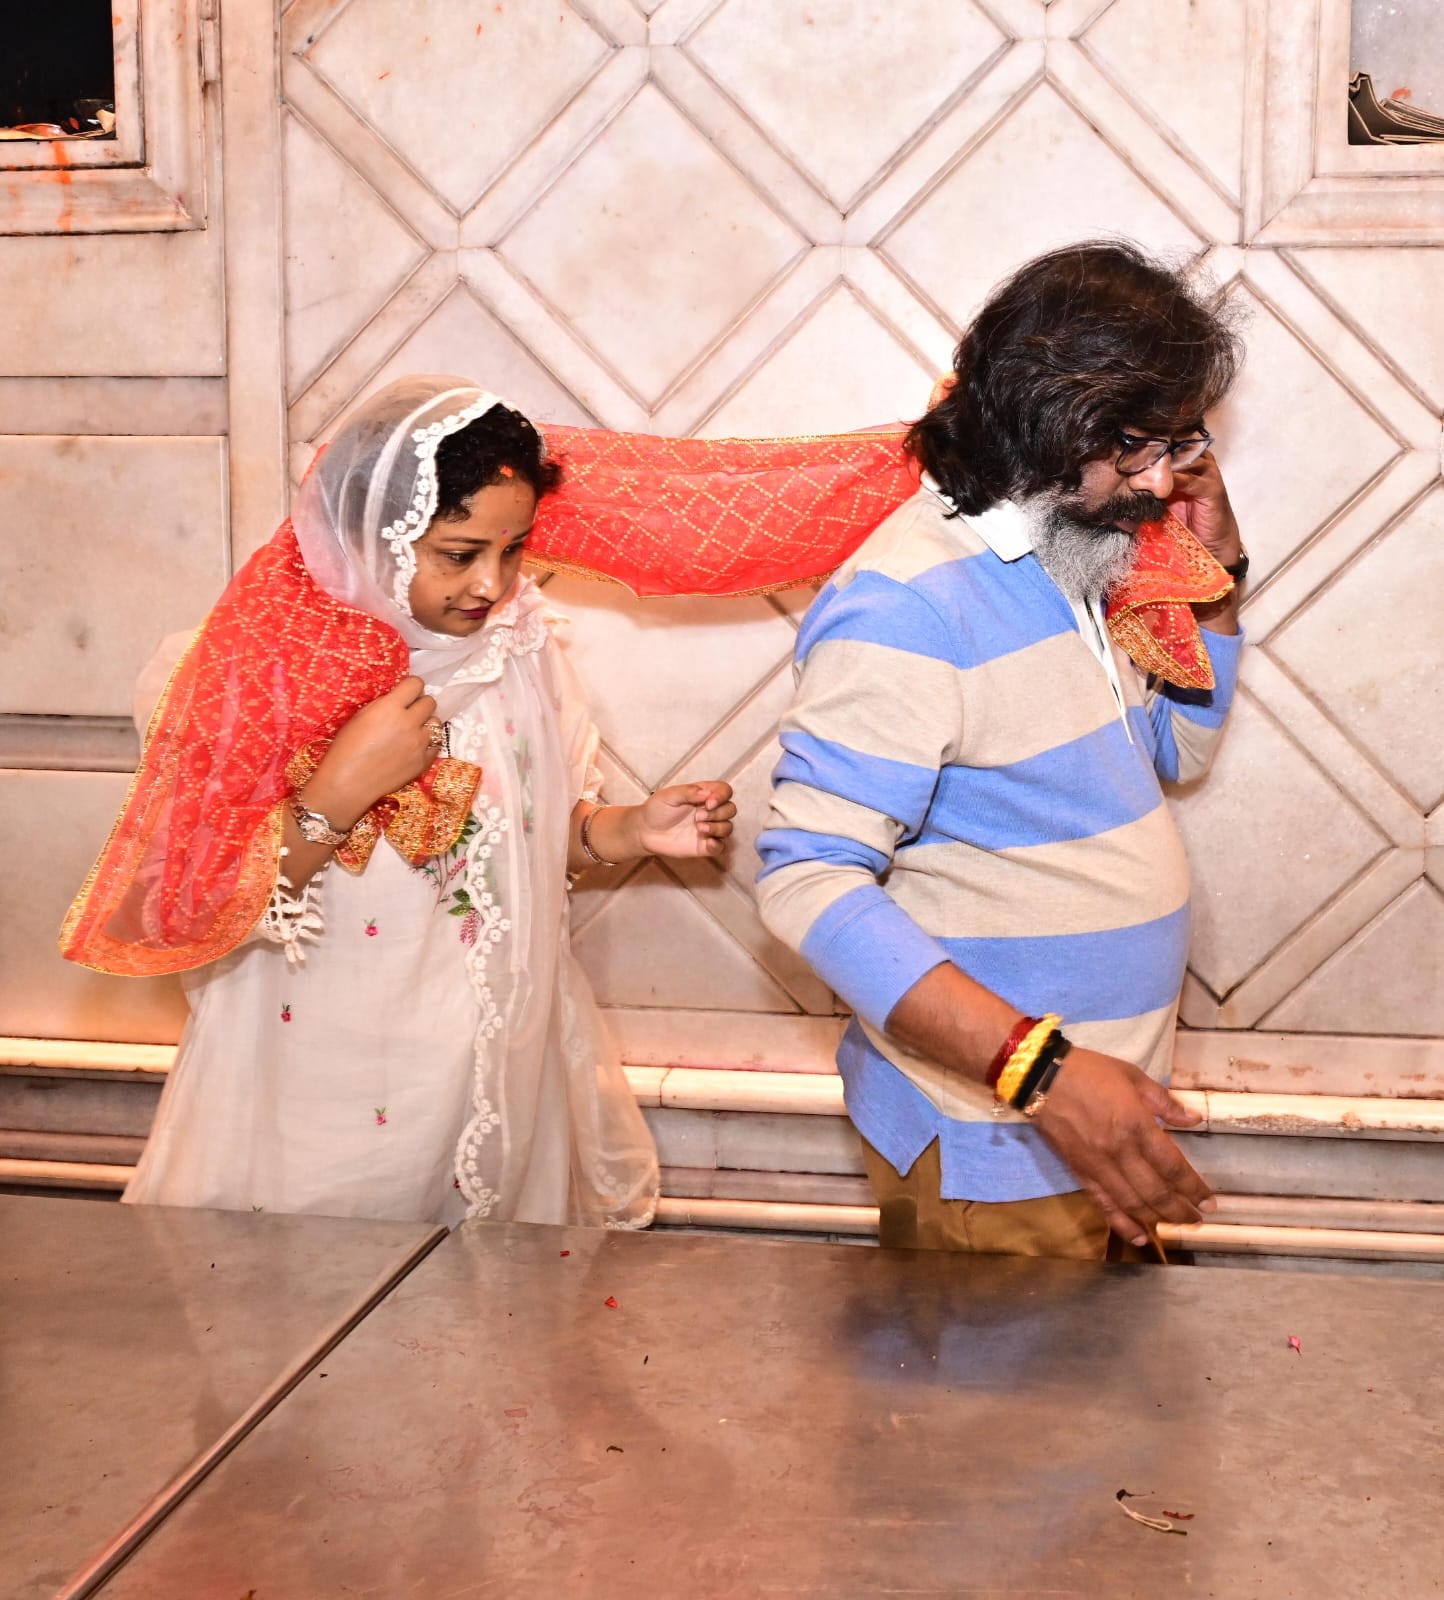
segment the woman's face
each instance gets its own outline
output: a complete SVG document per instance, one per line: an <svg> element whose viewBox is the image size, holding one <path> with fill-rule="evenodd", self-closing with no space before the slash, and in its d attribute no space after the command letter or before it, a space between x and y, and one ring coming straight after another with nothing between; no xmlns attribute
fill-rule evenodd
<svg viewBox="0 0 1444 1600"><path fill-rule="evenodd" d="M464 520L434 521L416 545L417 569L407 594L414 620L434 632L460 637L472 636L484 627L492 608L507 597L516 583L536 510L536 494L526 482L517 476L481 489L471 498Z"/></svg>

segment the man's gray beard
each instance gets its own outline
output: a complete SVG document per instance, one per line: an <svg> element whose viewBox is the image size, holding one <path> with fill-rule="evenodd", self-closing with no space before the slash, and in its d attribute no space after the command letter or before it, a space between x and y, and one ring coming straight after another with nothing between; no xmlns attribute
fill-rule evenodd
<svg viewBox="0 0 1444 1600"><path fill-rule="evenodd" d="M1062 592L1074 601L1100 600L1132 569L1137 551L1137 536L1115 528L1079 525L1063 506L1041 501L1030 509L1030 525L1034 554Z"/></svg>

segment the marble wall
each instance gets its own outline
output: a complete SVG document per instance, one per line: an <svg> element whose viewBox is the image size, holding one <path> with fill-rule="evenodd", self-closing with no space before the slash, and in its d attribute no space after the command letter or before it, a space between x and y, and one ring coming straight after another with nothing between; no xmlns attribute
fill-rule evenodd
<svg viewBox="0 0 1444 1600"><path fill-rule="evenodd" d="M1 755L7 912L0 929L0 1032L112 1038L173 1038L176 997L65 970L50 952L53 929L119 790L126 686L158 635L197 616L227 570L270 532L269 513L352 398L409 369L473 374L538 418L680 434L824 430L913 416L989 285L1028 255L1069 238L1117 232L1192 264L1247 312L1248 370L1213 425L1254 561L1242 703L1212 777L1176 801L1197 872L1196 931L1183 1017L1194 1028L1430 1038L1444 1033L1444 640L1440 413L1444 406L1444 168L1413 152L1343 154L1311 106L1348 59L1348 4L1327 0L487 0L291 0L280 8L278 54L255 18L224 19L224 203L206 231L158 238L0 239L7 373L0 383ZM559 578L549 592L574 617L571 648L596 700L612 797L626 801L663 782L716 774L735 783L748 823L727 867L645 865L612 890L584 883L576 896L576 944L634 1059L821 1067L838 1026L835 998L756 922L748 892L802 595L734 601L649 601Z"/></svg>

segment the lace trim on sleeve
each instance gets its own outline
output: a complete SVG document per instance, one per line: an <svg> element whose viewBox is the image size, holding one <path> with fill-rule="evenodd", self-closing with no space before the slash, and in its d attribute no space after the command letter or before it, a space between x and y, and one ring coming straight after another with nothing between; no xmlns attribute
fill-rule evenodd
<svg viewBox="0 0 1444 1600"><path fill-rule="evenodd" d="M317 942L324 929L321 882L329 860L299 891L295 890L283 873L279 875L270 900L257 925L256 932L260 938L283 947L289 968L302 965L306 959L302 941ZM283 847L282 860L288 854Z"/></svg>

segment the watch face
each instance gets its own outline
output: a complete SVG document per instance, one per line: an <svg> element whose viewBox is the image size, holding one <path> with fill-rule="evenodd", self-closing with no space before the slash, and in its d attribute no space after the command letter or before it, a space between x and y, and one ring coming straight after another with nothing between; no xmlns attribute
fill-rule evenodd
<svg viewBox="0 0 1444 1600"><path fill-rule="evenodd" d="M339 843L345 836L331 827L328 819L319 813L308 810L297 802L293 802L292 808L300 834L308 842L320 844L330 844Z"/></svg>

